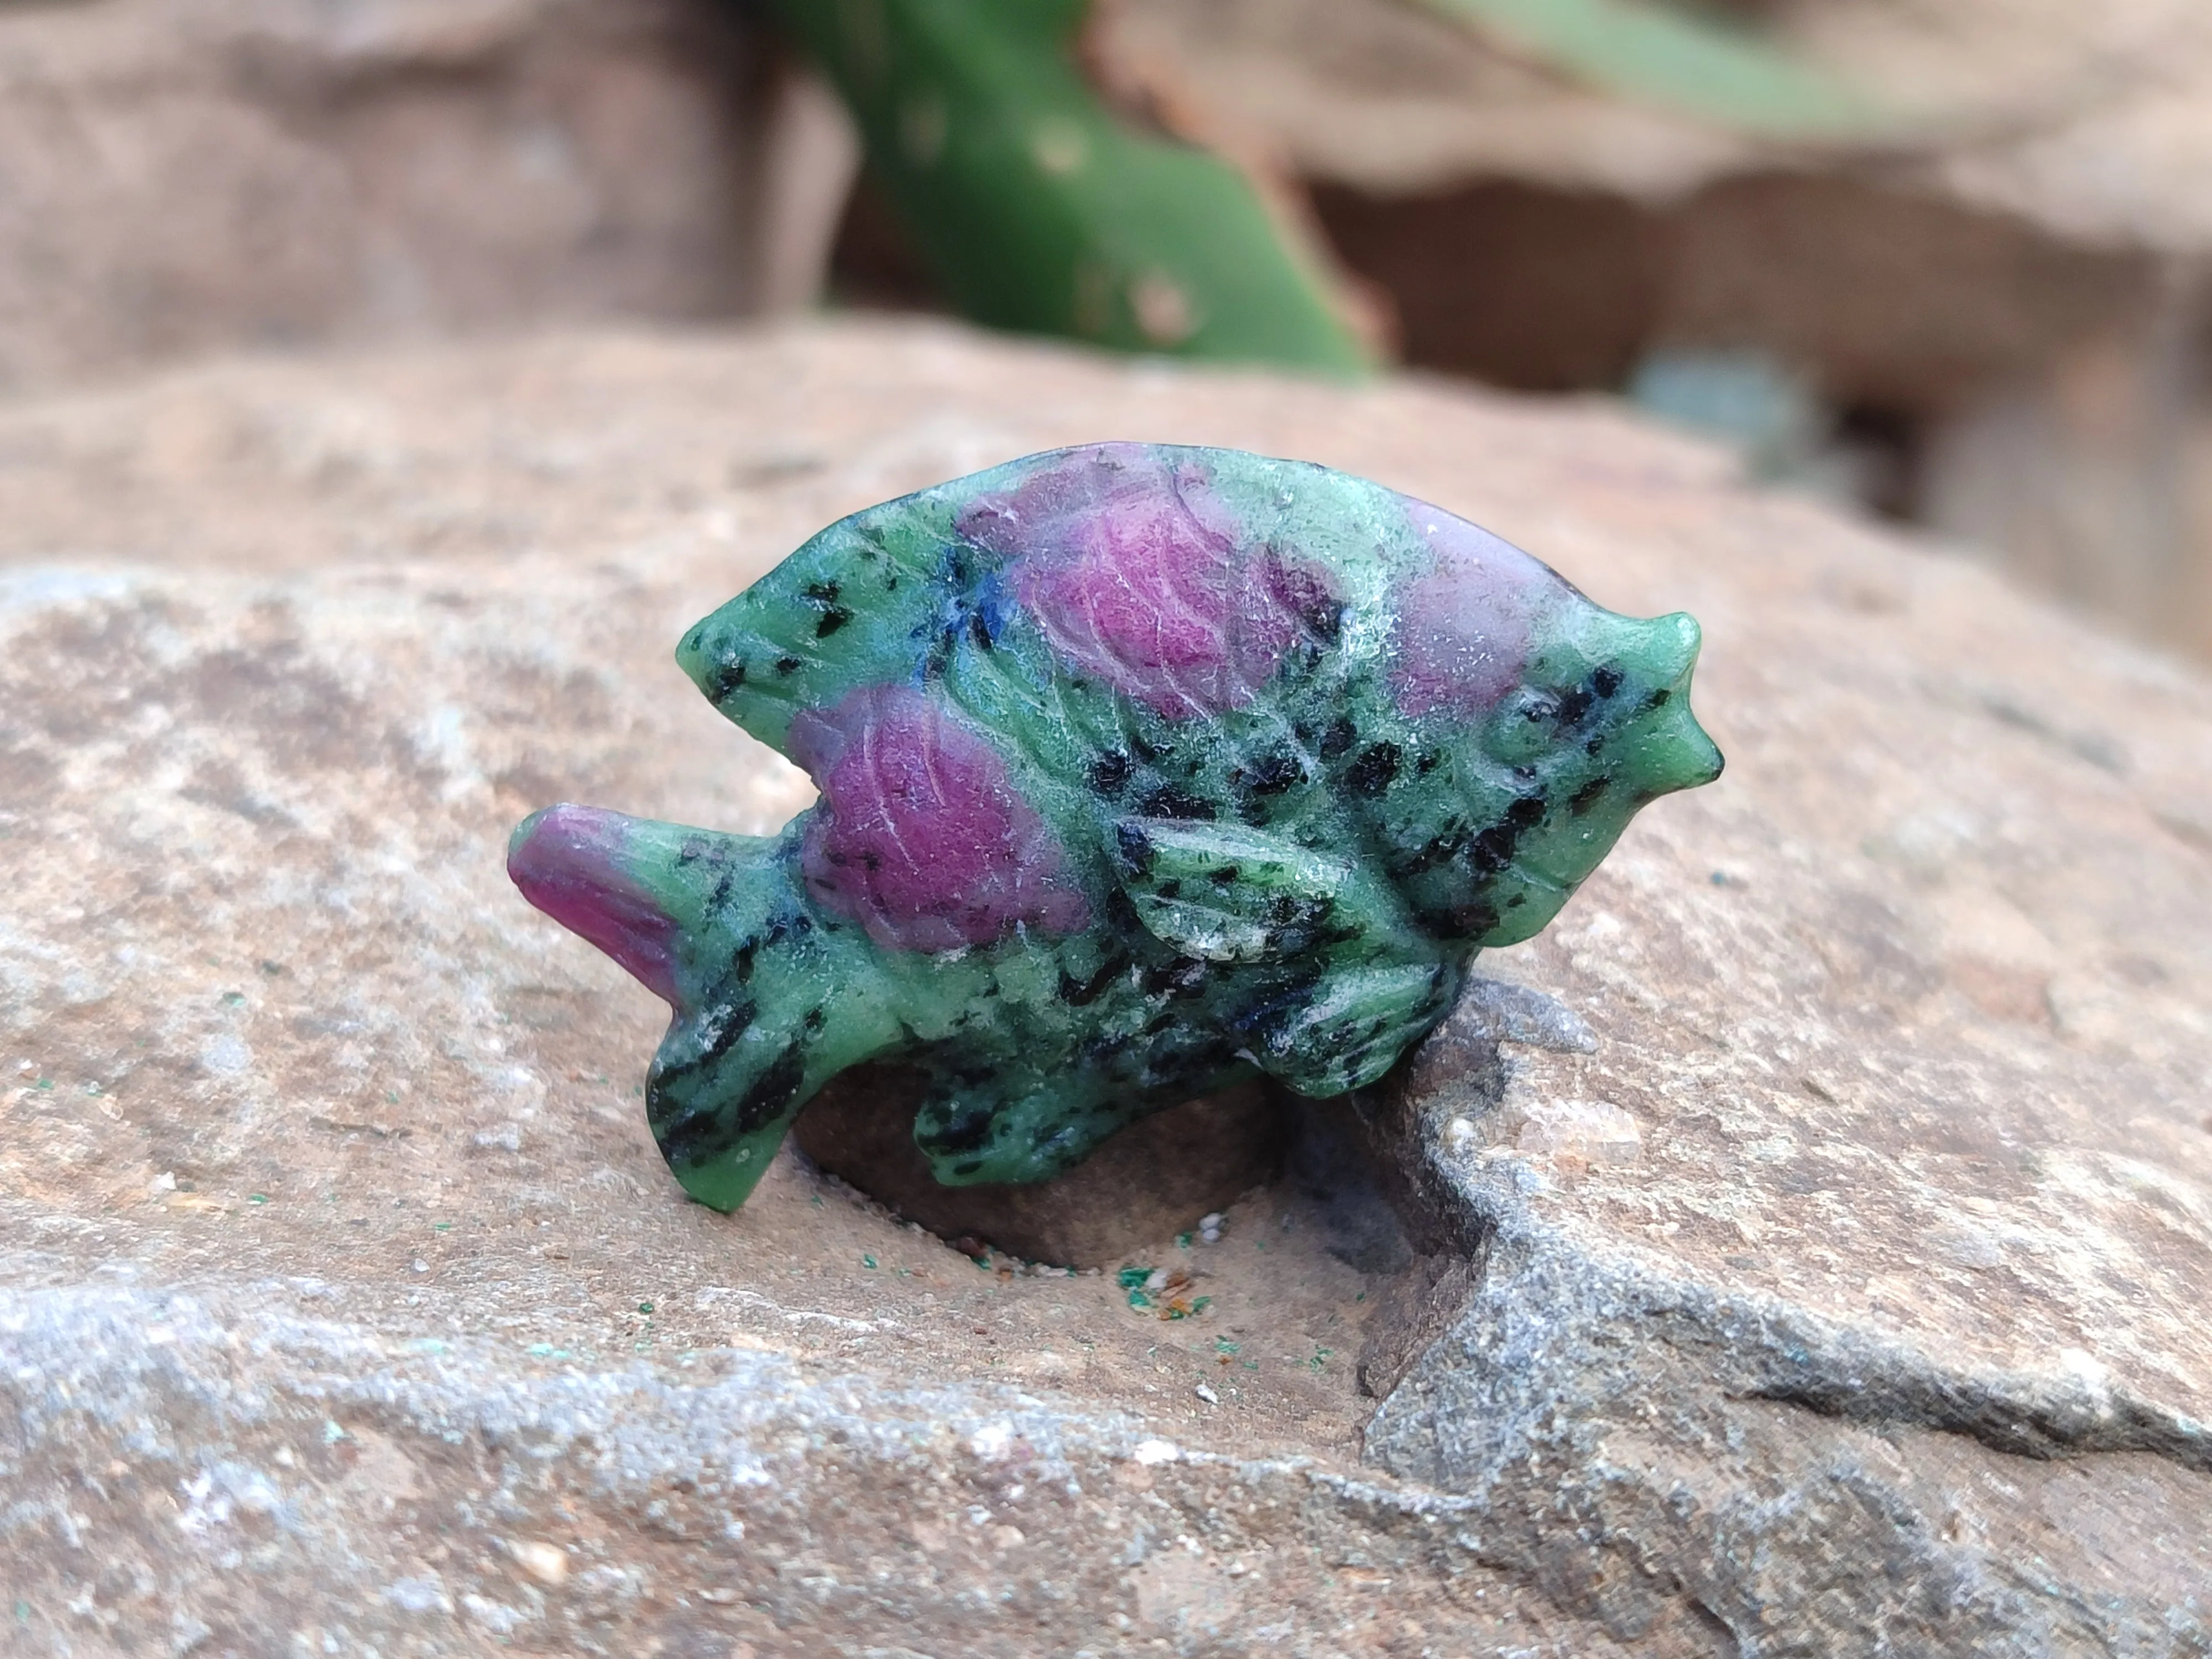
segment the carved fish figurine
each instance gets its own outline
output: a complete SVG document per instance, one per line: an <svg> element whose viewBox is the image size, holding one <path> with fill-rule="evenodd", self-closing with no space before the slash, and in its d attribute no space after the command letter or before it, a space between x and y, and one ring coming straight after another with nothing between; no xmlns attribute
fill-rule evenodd
<svg viewBox="0 0 2212 1659"><path fill-rule="evenodd" d="M1637 621L1598 608L1545 565L1472 524L1376 484L1317 466L1224 450L1109 443L1035 455L858 513L830 526L684 636L678 660L722 714L806 769L821 798L774 838L737 836L563 804L532 816L514 833L508 869L529 902L610 954L674 1011L648 1076L647 1117L676 1177L696 1199L726 1211L744 1201L803 1103L836 1073L873 1058L906 1058L932 1079L914 1133L941 1182L1028 1182L1061 1172L1133 1118L1262 1072L1311 1097L1373 1083L1448 1012L1476 951L1527 939L1547 924L1645 802L1717 777L1723 761L1688 708L1699 629L1686 614Z"/></svg>

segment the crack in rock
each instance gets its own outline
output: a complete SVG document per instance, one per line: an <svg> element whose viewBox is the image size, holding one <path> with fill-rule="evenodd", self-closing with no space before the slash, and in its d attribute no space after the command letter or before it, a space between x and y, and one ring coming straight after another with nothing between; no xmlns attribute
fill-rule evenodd
<svg viewBox="0 0 2212 1659"><path fill-rule="evenodd" d="M1385 1397L1365 1432L1366 1457L1383 1470L1474 1499L1483 1557L1535 1576L1564 1611L1595 1619L1622 1641L1707 1628L1717 1650L1756 1658L1841 1652L2203 1654L2212 1644L2212 1551L2193 1516L2212 1511L2212 1427L2112 1381L2086 1353L2064 1353L2049 1370L2008 1370L1951 1360L1763 1292L1692 1279L1535 1213L1519 1160L1469 1155L1450 1126L1498 1110L1512 1075L1492 1041L1466 1045L1446 1085L1425 1087L1419 1066L1360 1101L1361 1123L1425 1255L1396 1317L1425 1337L1375 1380Z"/></svg>

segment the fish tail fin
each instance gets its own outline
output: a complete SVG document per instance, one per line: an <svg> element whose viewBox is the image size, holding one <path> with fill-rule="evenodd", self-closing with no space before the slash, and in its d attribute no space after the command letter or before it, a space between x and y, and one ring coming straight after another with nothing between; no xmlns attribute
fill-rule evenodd
<svg viewBox="0 0 2212 1659"><path fill-rule="evenodd" d="M742 836L643 820L603 810L562 804L536 813L516 829L509 846L508 872L529 902L602 950L671 1006L672 1019L647 1075L647 1120L672 1171L692 1198L723 1212L738 1208L757 1182L799 1109L831 1074L890 1047L897 1028L883 1029L889 999L862 937L833 937L817 924L794 878L795 827L779 838Z"/></svg>

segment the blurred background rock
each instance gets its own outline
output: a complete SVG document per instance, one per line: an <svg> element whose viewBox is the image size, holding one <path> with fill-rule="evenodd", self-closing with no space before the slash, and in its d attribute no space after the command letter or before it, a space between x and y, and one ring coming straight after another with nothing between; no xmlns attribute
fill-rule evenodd
<svg viewBox="0 0 2212 1659"><path fill-rule="evenodd" d="M1324 299L1287 359L1344 368L1364 356L1530 392L1620 395L1735 444L1757 474L1923 526L2146 637L2212 655L2212 331L2203 268L2212 230L2212 11L2196 0L1714 0L1695 9L1606 0L1061 0L1023 15L1068 27L1067 54L1096 94L1023 85L1021 70L921 84L907 0L784 8L796 33L732 0L0 0L0 390L42 390L221 350L374 342L612 318L703 321L835 304L954 309L1112 343L1253 357L1267 349L1207 338L1203 277L1193 298L1132 254L1068 300L1065 325L977 299L973 273L1003 253L942 235L949 198L915 193L951 131L1058 97L1073 125L1037 125L1024 154L1048 194L1007 198L1023 228L1064 213L1055 257L1088 283L1085 248L1195 234L1158 220L1110 225L1114 192L1075 187L1108 119L1156 146L1210 149L1246 184L1280 248L1231 247L1230 270L1273 258ZM1002 0L946 0L924 10L961 70L1022 9ZM880 107L845 51L858 38L889 52Z"/></svg>

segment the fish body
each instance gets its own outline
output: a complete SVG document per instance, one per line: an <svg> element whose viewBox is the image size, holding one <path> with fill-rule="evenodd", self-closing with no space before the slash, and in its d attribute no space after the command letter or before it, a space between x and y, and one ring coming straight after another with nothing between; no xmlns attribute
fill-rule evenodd
<svg viewBox="0 0 2212 1659"><path fill-rule="evenodd" d="M1327 468L1223 450L1111 443L1038 454L856 514L830 526L684 636L678 661L723 714L805 768L821 798L775 838L742 837L564 805L536 814L514 833L509 869L530 902L611 953L674 1011L647 1080L648 1120L679 1182L717 1208L742 1204L802 1103L836 1072L871 1059L906 1058L931 1079L915 1137L942 1182L1025 1182L1060 1173L1133 1118L1261 1072L1313 1097L1371 1084L1448 1012L1474 953L1540 930L1650 799L1717 777L1722 758L1688 708L1699 630L1686 615L1636 620L1601 610L1528 554L1440 509Z"/></svg>

